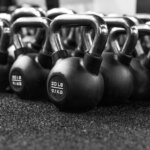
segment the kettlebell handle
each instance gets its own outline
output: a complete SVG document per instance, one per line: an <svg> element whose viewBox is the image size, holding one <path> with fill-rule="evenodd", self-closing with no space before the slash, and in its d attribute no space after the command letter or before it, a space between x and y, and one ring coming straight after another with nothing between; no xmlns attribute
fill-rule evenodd
<svg viewBox="0 0 150 150"><path fill-rule="evenodd" d="M73 10L64 8L54 8L49 10L48 10L46 14L46 17L50 19L51 21L56 17L60 15L67 14L74 14L75 12ZM69 32L70 34L72 30L69 30ZM52 49L50 46L51 50L52 50Z"/></svg>
<svg viewBox="0 0 150 150"><path fill-rule="evenodd" d="M94 54L95 55L100 56L103 51L105 47L108 35L108 30L106 25L103 19L99 17L95 16L87 15L76 15L78 14L70 15L66 14L57 17L53 20L50 26L50 41L53 48L55 52L59 51L60 50L64 50L64 48L60 38L60 36L58 33L62 26L65 27L75 27L84 26L91 27L95 32L95 36L93 41L93 45L92 45L90 50L89 51L90 54ZM57 39L56 37L57 35Z"/></svg>
<svg viewBox="0 0 150 150"><path fill-rule="evenodd" d="M44 8L39 7L35 9L40 13L41 17L46 17L47 13L46 15L46 10L42 9Z"/></svg>
<svg viewBox="0 0 150 150"><path fill-rule="evenodd" d="M128 55L132 55L133 50L134 50L138 40L139 35L138 34L138 30L136 26L137 25L131 18L127 17L123 17L123 19L124 19L128 22L129 26L129 35L127 31L126 33L127 35L127 39L125 44L121 51L119 50L117 50L121 52L120 53ZM118 29L112 29L112 31L110 33L110 40L111 38L110 42L115 43L114 41L118 42L116 39L116 34L119 34L116 32L120 32L116 30ZM115 47L115 44L111 44L113 45L113 49L118 49L119 43L118 44L117 43Z"/></svg>
<svg viewBox="0 0 150 150"><path fill-rule="evenodd" d="M137 14L136 17L137 18L140 20L141 20L145 23L149 21L150 21L150 15L148 14Z"/></svg>
<svg viewBox="0 0 150 150"><path fill-rule="evenodd" d="M140 38L142 36L149 35L150 37L150 22L145 23L147 24L142 24L137 26L139 33ZM150 50L147 55L147 60L150 61Z"/></svg>
<svg viewBox="0 0 150 150"><path fill-rule="evenodd" d="M147 24L141 24L137 26L137 28L139 32L139 37L147 35L150 35L150 22L145 23ZM149 24L149 25L148 26L148 24Z"/></svg>
<svg viewBox="0 0 150 150"><path fill-rule="evenodd" d="M46 14L47 18L48 18L52 20L56 17L60 15L67 14L75 14L75 12L73 10L64 8L54 8L52 9L51 9L47 11L47 16Z"/></svg>
<svg viewBox="0 0 150 150"><path fill-rule="evenodd" d="M121 54L130 55L128 56L132 55L133 50L134 50L138 40L139 35L138 34L137 27L132 27L131 30L131 34L130 39L132 39L132 42L129 43L128 48L127 50L122 51L117 40L117 37L122 34L126 34L126 31L123 29L117 28L113 28L110 33L110 44L115 52L117 52Z"/></svg>
<svg viewBox="0 0 150 150"><path fill-rule="evenodd" d="M49 30L47 29L49 28L48 21L46 19L39 17L29 17L25 18L27 17L23 17L18 19L11 25L11 31L15 34L17 34L20 30L21 28L26 27L40 28L44 28L46 30L46 34Z"/></svg>
<svg viewBox="0 0 150 150"><path fill-rule="evenodd" d="M34 8L29 8L31 7L27 8L24 7L22 8L17 9L12 13L11 18L11 23L12 23L17 19L23 17L40 17L41 15L39 11L38 11Z"/></svg>
<svg viewBox="0 0 150 150"><path fill-rule="evenodd" d="M23 17L25 18L20 18L15 21L11 26L11 34L13 35L14 39L15 42L15 38L17 38L17 42L21 44L19 45L22 45L21 36L20 37L18 33L22 27L31 27L38 28L42 28L44 29L46 34L45 35L45 40L46 38L44 45L43 52L47 52L47 44L49 41L49 24L48 20L45 19L40 17Z"/></svg>
<svg viewBox="0 0 150 150"><path fill-rule="evenodd" d="M115 53L116 54L122 53L120 52L122 51L118 41L117 42L117 37L118 37L123 34L126 34L126 32L124 28L113 28L110 33L109 38L110 40L109 41L110 45Z"/></svg>

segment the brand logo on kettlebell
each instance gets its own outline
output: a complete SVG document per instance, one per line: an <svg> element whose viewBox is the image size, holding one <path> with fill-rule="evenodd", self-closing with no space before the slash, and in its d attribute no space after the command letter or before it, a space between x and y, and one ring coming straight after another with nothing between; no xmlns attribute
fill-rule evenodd
<svg viewBox="0 0 150 150"><path fill-rule="evenodd" d="M58 101L62 101L66 96L66 91L67 93L66 88L66 83L62 77L58 76L53 76L55 77L52 77L49 83L49 93L54 100Z"/></svg>
<svg viewBox="0 0 150 150"><path fill-rule="evenodd" d="M14 90L19 91L22 89L23 85L23 80L22 76L19 71L14 71L11 75L11 84Z"/></svg>

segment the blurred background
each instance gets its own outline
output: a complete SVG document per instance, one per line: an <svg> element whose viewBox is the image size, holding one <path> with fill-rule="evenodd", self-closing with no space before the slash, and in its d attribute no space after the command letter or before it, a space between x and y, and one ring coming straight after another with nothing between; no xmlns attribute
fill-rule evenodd
<svg viewBox="0 0 150 150"><path fill-rule="evenodd" d="M149 13L150 11L149 7L150 5L150 1L148 0L108 0L0 0L0 7L3 9L8 6L18 4L16 5L29 4L38 5L44 8L44 9L48 9L56 7L64 7L72 9L78 12L82 12L90 10L97 11L97 12L110 13L129 14L135 14L136 12L141 13Z"/></svg>

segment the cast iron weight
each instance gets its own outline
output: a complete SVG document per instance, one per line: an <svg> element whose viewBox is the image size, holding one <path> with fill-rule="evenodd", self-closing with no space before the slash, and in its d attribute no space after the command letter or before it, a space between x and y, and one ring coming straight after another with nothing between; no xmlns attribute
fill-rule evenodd
<svg viewBox="0 0 150 150"><path fill-rule="evenodd" d="M16 53L16 60L12 66L12 67L9 74L9 82L12 89L17 95L24 99L36 99L41 97L42 98L46 97L47 93L46 92L46 80L52 64L51 57L50 52L49 54L50 49L47 49L47 43L49 42L48 38L49 34L49 23L47 19L34 17L30 17L26 18L20 18L15 21L12 25L11 27L13 38L14 44L15 44L17 48ZM23 46L22 40L19 34L18 33L22 27L44 28L46 33L45 38L45 42L42 51L39 53L32 53L26 54L25 52L28 48Z"/></svg>
<svg viewBox="0 0 150 150"><path fill-rule="evenodd" d="M99 17L95 16L85 15L62 15L55 18L52 22L50 28L50 41L54 52L52 56L54 64L54 66L50 72L48 77L47 84L47 90L50 100L61 110L66 111L83 111L88 110L96 106L102 98L104 89L104 83L103 78L99 69L101 65L102 60L101 55L105 47L108 35L108 30L106 25L103 19ZM64 58L68 52L64 48L60 38L59 31L62 26L69 27L86 26L91 28L95 30L95 35L92 46L91 46L89 51L84 55L84 58L74 57L68 57Z"/></svg>
<svg viewBox="0 0 150 150"><path fill-rule="evenodd" d="M135 87L132 95L131 96L131 100L134 101L149 101L150 97L150 65L150 52L149 50L148 54L144 54L139 57L134 58L131 62L131 66L133 69L134 75L134 83ZM138 25L137 27L139 31L139 36L141 37L146 35L150 35L150 22L147 22L148 25L142 24L144 25Z"/></svg>
<svg viewBox="0 0 150 150"><path fill-rule="evenodd" d="M134 78L133 74L132 69L130 66L130 62L132 61L132 54L134 50L138 40L138 31L136 26L131 26L130 29L131 33L126 36L130 39L130 43L127 45L126 49L116 49L119 48L119 45L116 40L119 35L117 35L111 34L114 32L120 29L115 28L117 29L113 28L110 34L110 41L115 53L109 58L109 57L102 62L101 69L102 73L104 76L106 87L105 89L104 100L103 102L107 104L127 102L126 101L129 99L133 92L134 88ZM116 45L116 48L113 46Z"/></svg>
<svg viewBox="0 0 150 150"><path fill-rule="evenodd" d="M134 88L134 81L133 70L130 65L130 63L132 60L132 52L134 51L136 44L138 40L138 31L136 26L131 26L131 33L129 34L123 29L115 28L112 29L110 33L110 43L115 53L113 54L108 55L107 60L105 57L101 66L101 70L105 80L105 91L104 98L102 104L112 105L117 104L123 103L127 101L129 99L133 92ZM124 33L125 33L127 34L127 38L130 36L131 39L129 44L127 48L129 48L123 50L119 45L117 39L117 38Z"/></svg>
<svg viewBox="0 0 150 150"><path fill-rule="evenodd" d="M109 22L108 26L109 26L111 22L109 21L112 21L113 25L113 27L115 27L115 19L116 21L116 26L118 27L117 23L121 22L126 31L127 37L127 38L122 48L121 49L118 43L117 44L117 40L118 36L122 33L116 35L112 33L118 30L119 30L119 28L112 28L109 35L110 40L113 52L104 52L102 56L103 58L102 64L100 69L104 78L105 88L104 92L104 96L100 104L110 105L119 104L124 102L129 99L133 91L134 85L133 80L133 76L132 71L130 67L130 62L132 59L132 53L137 43L138 37L138 31L134 23L128 18L107 18L107 22ZM90 45L90 41L92 41L91 36L87 35L86 36L86 41L85 43L87 46ZM104 20L106 20L105 17Z"/></svg>

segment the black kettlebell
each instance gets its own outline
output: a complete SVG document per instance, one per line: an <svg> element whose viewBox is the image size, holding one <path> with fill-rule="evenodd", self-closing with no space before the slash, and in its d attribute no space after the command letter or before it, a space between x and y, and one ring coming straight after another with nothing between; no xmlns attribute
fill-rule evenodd
<svg viewBox="0 0 150 150"><path fill-rule="evenodd" d="M150 51L146 54L140 55L140 57L135 57L137 58L132 59L131 64L132 69L133 67L134 83L135 87L132 95L131 96L131 100L134 101L149 101L150 97L150 91L149 93L150 87ZM146 35L150 35L150 23L149 21L148 25L144 24L142 25L138 25L137 27L139 31L139 38Z"/></svg>
<svg viewBox="0 0 150 150"><path fill-rule="evenodd" d="M107 27L103 19L96 16L84 15L62 15L55 18L52 22L50 28L50 40L53 50L55 51L52 56L52 59L55 64L49 74L47 82L47 91L50 99L60 110L79 111L83 111L88 110L94 107L98 104L102 97L104 89L104 83L103 78L99 69L102 61L101 54L104 49L107 40L108 32ZM69 27L85 26L93 28L95 32L95 36L93 42L93 44L88 52L84 56L84 58L74 57L70 57L62 58L62 56L66 56L67 51L63 47L60 37L58 33L62 26Z"/></svg>
<svg viewBox="0 0 150 150"><path fill-rule="evenodd" d="M122 25L125 29L126 30L127 38L122 48L120 48L119 43L118 45L117 39L119 35L111 34L114 32L118 30L119 30L119 28L112 28L109 35L110 40L113 52L104 52L102 56L103 57L103 61L101 65L101 69L100 69L104 78L105 88L104 92L104 96L100 104L104 104L108 105L117 104L124 102L131 96L133 89L134 85L133 82L133 78L132 71L130 67L130 62L132 59L132 53L134 49L138 39L138 31L134 25L135 25L130 19L126 18L109 18L107 20L104 18L108 24L109 27L111 27L111 24L115 27L115 19L116 19L116 26L118 27L118 24ZM90 43L87 37L86 43Z"/></svg>
<svg viewBox="0 0 150 150"><path fill-rule="evenodd" d="M47 20L48 19L33 17L31 17L26 18L20 18L15 21L11 26L14 44L19 48L15 51L16 56L16 60L12 66L9 75L9 82L12 89L17 95L24 99L29 99L27 98L34 99L44 97L46 96L46 82L49 71L49 70L52 66L51 56L49 52L52 50L47 49L47 43L49 42L48 38L49 32L49 24ZM23 46L23 44L21 38L18 33L22 27L31 27L38 28L40 27L45 29L45 34L46 32L45 38L45 42L42 51L39 53L26 53L27 50L28 52L28 48Z"/></svg>
<svg viewBox="0 0 150 150"><path fill-rule="evenodd" d="M11 65L8 60L8 52L7 50L9 46L10 40L10 30L8 27L4 27L3 25L3 22L4 21L0 20L0 30L1 34L0 41L0 91L2 92L7 91L9 90L8 86L9 88L9 72Z"/></svg>
<svg viewBox="0 0 150 150"><path fill-rule="evenodd" d="M134 88L134 81L133 70L130 65L130 63L132 60L132 52L134 51L136 44L138 40L138 31L136 27L131 25L129 21L128 24L128 28L131 30L126 31L128 41L121 49L118 43L117 38L119 35L123 34L124 30L125 29L114 28L111 30L110 35L110 40L112 48L114 51L114 53L110 53L104 56L103 61L101 67L101 71L104 77L105 85L105 90L103 99L102 104L118 104L126 102L130 97L133 92Z"/></svg>

